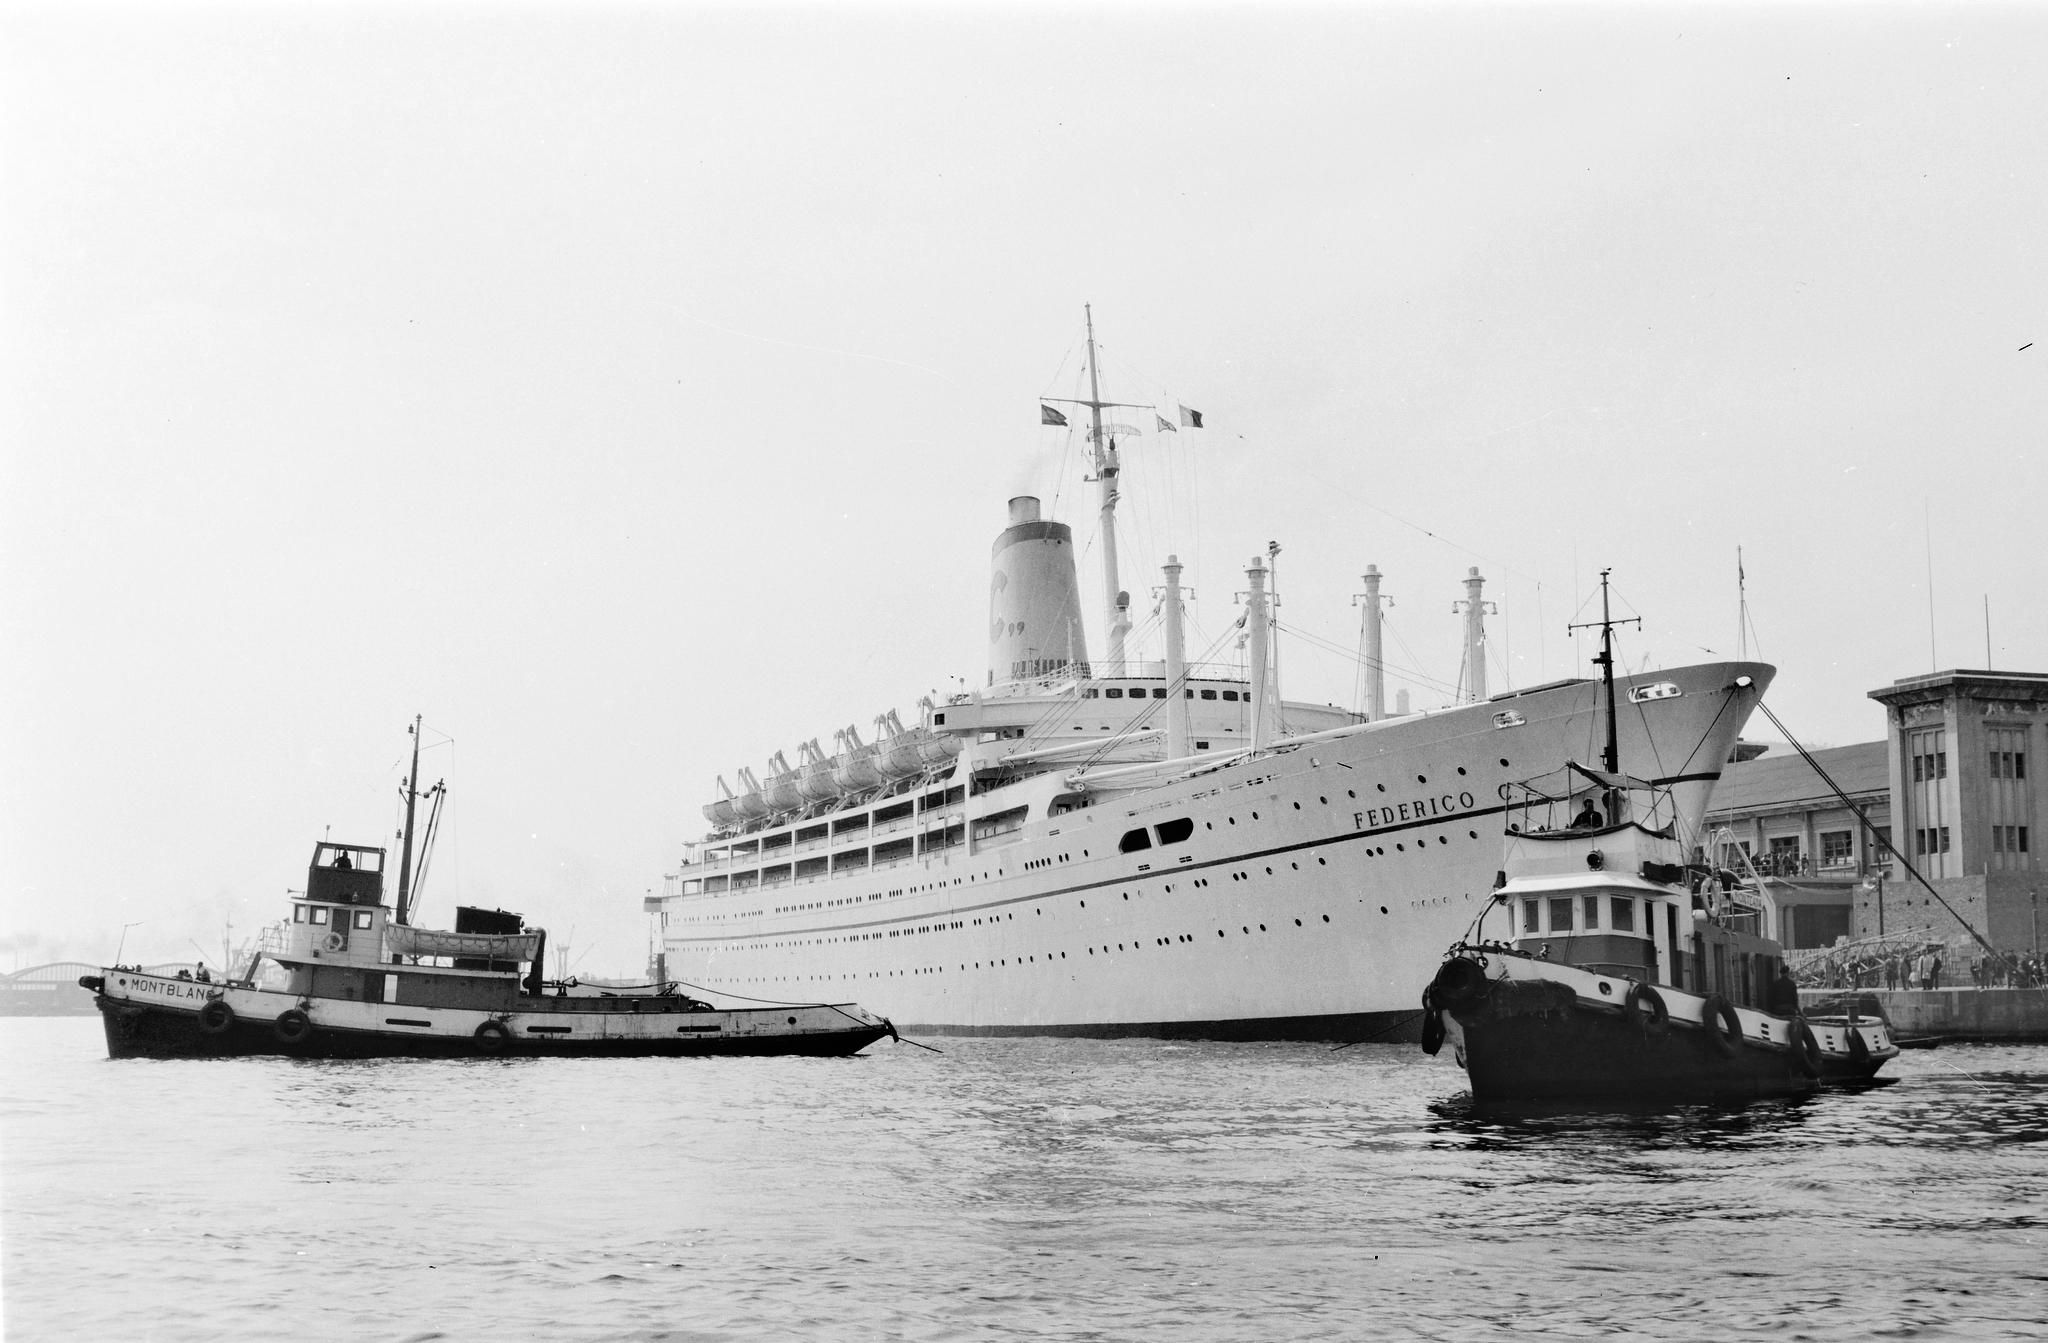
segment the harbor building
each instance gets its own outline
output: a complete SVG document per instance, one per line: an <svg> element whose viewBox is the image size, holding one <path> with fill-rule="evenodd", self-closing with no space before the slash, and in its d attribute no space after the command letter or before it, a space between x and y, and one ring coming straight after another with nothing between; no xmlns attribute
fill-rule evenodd
<svg viewBox="0 0 2048 1343"><path fill-rule="evenodd" d="M1814 751L1814 758L1865 815L1874 833L1896 845L1955 912L1910 878L1802 757L1791 751L1758 755L1745 743L1725 769L1708 814L1708 845L1716 862L1745 874L1753 870L1765 895L1767 929L1790 950L1828 946L1838 941L1920 931L1931 941L1969 942L1958 914L2001 950L2030 954L2040 949L2038 844L2048 817L2028 771L2040 768L2048 737L2048 674L1953 670L1908 677L1868 693L1887 710L1885 739Z"/></svg>

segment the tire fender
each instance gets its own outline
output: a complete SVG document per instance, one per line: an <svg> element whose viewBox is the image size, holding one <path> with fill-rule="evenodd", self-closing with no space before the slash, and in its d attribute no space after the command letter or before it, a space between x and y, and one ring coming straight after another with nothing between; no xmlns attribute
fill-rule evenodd
<svg viewBox="0 0 2048 1343"><path fill-rule="evenodd" d="M495 1019L489 1019L480 1024L473 1033L473 1038L478 1049L483 1053L493 1055L502 1053L511 1040L511 1032L503 1022Z"/></svg>
<svg viewBox="0 0 2048 1343"><path fill-rule="evenodd" d="M1722 1057L1733 1057L1743 1039L1740 1019L1731 1003L1719 993L1706 995L1701 1010L1701 1022L1704 1034L1711 1048Z"/></svg>
<svg viewBox="0 0 2048 1343"><path fill-rule="evenodd" d="M1669 1032L1670 1022L1668 1007L1662 997L1653 986L1637 982L1629 990L1624 1000L1624 1008L1628 1017L1645 1036L1661 1036Z"/></svg>
<svg viewBox="0 0 2048 1343"><path fill-rule="evenodd" d="M226 1033L235 1023L236 1015L232 1007L224 999L216 998L203 1005L198 1014L198 1025L205 1034L217 1036Z"/></svg>
<svg viewBox="0 0 2048 1343"><path fill-rule="evenodd" d="M278 1041L287 1045L302 1044L312 1036L314 1028L308 1013L299 1008L293 1007L279 1014L272 1024L272 1031Z"/></svg>

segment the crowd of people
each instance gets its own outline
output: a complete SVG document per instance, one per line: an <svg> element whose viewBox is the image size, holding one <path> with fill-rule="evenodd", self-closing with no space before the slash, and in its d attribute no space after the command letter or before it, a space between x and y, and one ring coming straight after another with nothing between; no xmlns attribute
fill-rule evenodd
<svg viewBox="0 0 2048 1343"><path fill-rule="evenodd" d="M1834 988L1934 989L1962 986L1939 945L1930 945L1919 949L1867 955L1846 963L1830 961L1821 967L1819 987ZM2039 955L1994 956L1987 953L1972 957L1967 966L1972 988L2033 988L2048 985L2048 960Z"/></svg>

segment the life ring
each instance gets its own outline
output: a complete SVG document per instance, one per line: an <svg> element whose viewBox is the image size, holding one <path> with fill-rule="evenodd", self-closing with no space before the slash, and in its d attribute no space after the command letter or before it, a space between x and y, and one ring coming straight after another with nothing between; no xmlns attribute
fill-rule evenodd
<svg viewBox="0 0 2048 1343"><path fill-rule="evenodd" d="M1860 1069L1868 1066L1870 1057L1869 1046L1855 1026L1845 1026L1844 1031L1847 1051L1851 1065Z"/></svg>
<svg viewBox="0 0 2048 1343"><path fill-rule="evenodd" d="M275 1019L272 1027L275 1038L280 1042L287 1045L301 1044L311 1037L314 1028L308 1013L298 1008L290 1008L279 1014Z"/></svg>
<svg viewBox="0 0 2048 1343"><path fill-rule="evenodd" d="M220 1035L228 1031L234 1024L236 1018L233 1008L223 999L213 999L204 1004L198 1013L198 1025L203 1032L209 1035Z"/></svg>
<svg viewBox="0 0 2048 1343"><path fill-rule="evenodd" d="M511 1039L511 1033L504 1023L495 1019L489 1019L480 1024L472 1034L478 1049L487 1054L496 1054L502 1052Z"/></svg>
<svg viewBox="0 0 2048 1343"><path fill-rule="evenodd" d="M1422 1049L1426 1055L1434 1056L1438 1054L1446 1038L1446 1031L1440 1010L1431 1009L1424 1012L1421 1040Z"/></svg>
<svg viewBox="0 0 2048 1343"><path fill-rule="evenodd" d="M1453 1010L1471 1005L1480 1001L1486 996L1489 982L1484 970L1476 961L1460 956L1446 961L1440 968L1429 988L1439 1006Z"/></svg>
<svg viewBox="0 0 2048 1343"><path fill-rule="evenodd" d="M1637 983L1631 987L1624 1000L1624 1008L1630 1020L1646 1036L1662 1036L1668 1032L1670 1021L1668 1008L1661 995L1649 984Z"/></svg>
<svg viewBox="0 0 2048 1343"><path fill-rule="evenodd" d="M341 933L330 931L322 941L322 948L329 953L337 953L345 949L347 942Z"/></svg>
<svg viewBox="0 0 2048 1343"><path fill-rule="evenodd" d="M1795 1067L1806 1078L1815 1078L1820 1075L1823 1057L1820 1045L1809 1025L1802 1019L1794 1022L1791 1042Z"/></svg>
<svg viewBox="0 0 2048 1343"><path fill-rule="evenodd" d="M1701 1023L1708 1042L1715 1052L1725 1057L1733 1057L1742 1039L1741 1021L1732 1004L1720 994L1709 994L1702 1003Z"/></svg>

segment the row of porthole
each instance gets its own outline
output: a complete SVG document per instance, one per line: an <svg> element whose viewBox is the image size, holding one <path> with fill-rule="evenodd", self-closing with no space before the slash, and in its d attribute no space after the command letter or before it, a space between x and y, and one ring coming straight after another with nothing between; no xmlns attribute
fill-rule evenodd
<svg viewBox="0 0 2048 1343"><path fill-rule="evenodd" d="M1368 856L1385 856L1388 850L1383 846L1377 847L1369 846L1365 851ZM1424 851L1427 844L1427 837L1416 841L1418 852ZM1404 842L1398 842L1394 845L1396 852L1405 852L1406 846ZM1436 838L1440 845L1448 845L1448 837L1440 834ZM1468 836L1475 841L1479 839L1476 830L1468 830Z"/></svg>

